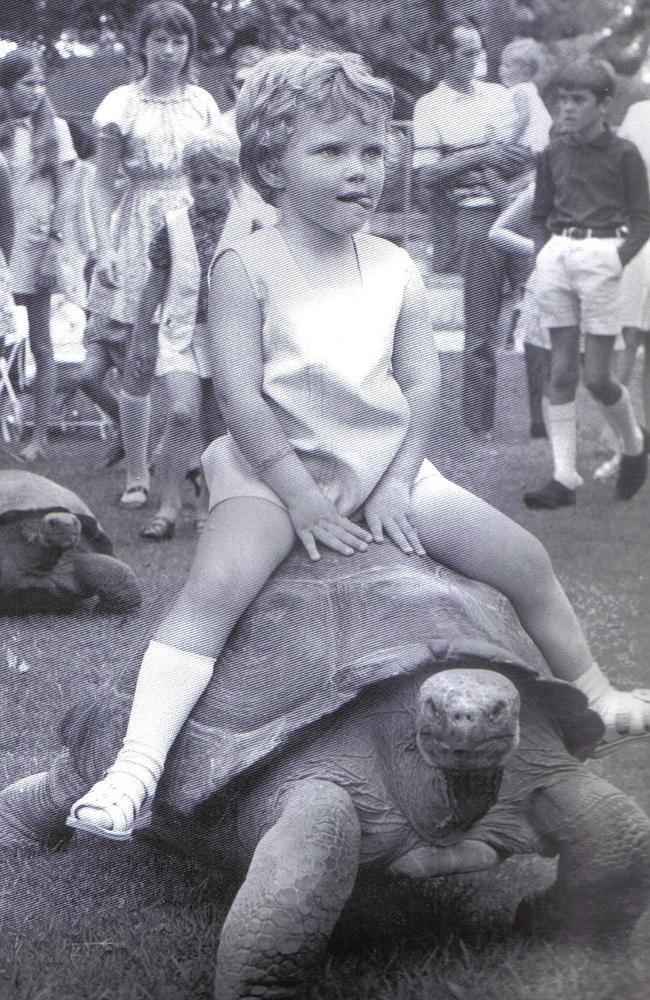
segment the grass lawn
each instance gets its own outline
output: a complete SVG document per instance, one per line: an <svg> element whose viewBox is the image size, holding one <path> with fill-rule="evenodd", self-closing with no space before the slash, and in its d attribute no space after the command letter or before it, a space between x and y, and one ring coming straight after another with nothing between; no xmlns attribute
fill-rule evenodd
<svg viewBox="0 0 650 1000"><path fill-rule="evenodd" d="M220 926L233 891L226 872L208 872L175 855L161 853L143 841L121 846L80 836L74 847L28 856L9 854L0 859L0 1000L194 1000L211 997L215 950ZM650 915L642 919L627 953L604 954L565 943L527 943L513 938L508 924L520 896L552 879L553 864L532 858L510 861L490 875L436 881L422 887L399 884L387 899L371 885L365 910L334 941L325 972L314 983L308 1000L610 1000L647 998L650 975ZM581 399L581 451L585 484L576 509L550 513L530 513L521 503L522 490L545 481L550 470L546 444L528 441L520 357L504 356L495 447L476 446L458 427L458 359L447 359L442 428L433 458L444 472L519 520L543 540L585 626L597 658L616 681L645 686L650 647L648 608L650 487L628 504L613 501L613 483L593 482L598 424L590 401ZM151 512L122 512L114 506L122 481L122 470L107 472L99 467L103 446L94 438L71 434L54 439L52 457L36 469L79 491L98 514L118 553L137 570L146 596L141 612L126 618L82 613L72 617L0 618L0 785L47 766L59 750L57 726L67 706L137 661L153 627L185 577L196 539L189 508L174 541L158 546L141 541L137 532ZM649 746L635 746L594 767L650 811Z"/></svg>

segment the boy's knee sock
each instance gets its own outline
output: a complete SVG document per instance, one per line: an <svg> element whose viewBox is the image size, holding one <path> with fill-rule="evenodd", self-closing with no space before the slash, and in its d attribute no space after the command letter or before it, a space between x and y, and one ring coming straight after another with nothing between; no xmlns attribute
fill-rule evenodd
<svg viewBox="0 0 650 1000"><path fill-rule="evenodd" d="M577 434L576 427L576 409L575 402L557 405L548 403L546 411L547 415L547 428L553 454L554 468L553 478L569 489L574 489L581 485L583 481L576 469Z"/></svg>
<svg viewBox="0 0 650 1000"><path fill-rule="evenodd" d="M621 386L621 398L616 402L608 406L601 404L603 415L616 434L622 441L624 454L631 455L636 455L640 454L644 446L643 434L636 420L630 394L626 386Z"/></svg>
<svg viewBox="0 0 650 1000"><path fill-rule="evenodd" d="M151 400L149 395L142 397L131 396L122 389L119 396L120 421L122 441L124 446L128 485L140 484L148 488L150 480L147 461L151 410Z"/></svg>

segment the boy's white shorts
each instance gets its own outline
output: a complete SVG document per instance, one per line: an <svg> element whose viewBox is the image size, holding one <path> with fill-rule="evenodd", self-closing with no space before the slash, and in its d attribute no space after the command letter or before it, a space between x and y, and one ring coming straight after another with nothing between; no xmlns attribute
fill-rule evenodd
<svg viewBox="0 0 650 1000"><path fill-rule="evenodd" d="M536 261L534 289L543 324L546 328L577 327L585 334L615 336L621 328L622 302L621 292L623 268L617 251L623 241L619 237L575 239L555 234L541 250Z"/></svg>
<svg viewBox="0 0 650 1000"><path fill-rule="evenodd" d="M650 330L650 241L648 241L624 269L622 280L621 301L621 326L626 327L634 327L645 331Z"/></svg>

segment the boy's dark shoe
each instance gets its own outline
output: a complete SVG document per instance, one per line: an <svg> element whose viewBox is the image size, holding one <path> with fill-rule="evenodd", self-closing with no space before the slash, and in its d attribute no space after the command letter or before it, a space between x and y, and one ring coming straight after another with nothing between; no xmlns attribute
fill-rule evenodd
<svg viewBox="0 0 650 1000"><path fill-rule="evenodd" d="M548 438L546 427L543 423L537 423L535 422L530 424L530 439L544 439Z"/></svg>
<svg viewBox="0 0 650 1000"><path fill-rule="evenodd" d="M524 502L526 506L532 509L555 509L566 506L574 506L576 502L576 491L568 488L552 478L546 485L539 490L524 494Z"/></svg>
<svg viewBox="0 0 650 1000"><path fill-rule="evenodd" d="M616 490L617 495L620 499L629 500L635 495L645 482L648 472L648 453L650 449L650 434L642 428L644 442L643 451L637 456L622 455L617 479Z"/></svg>

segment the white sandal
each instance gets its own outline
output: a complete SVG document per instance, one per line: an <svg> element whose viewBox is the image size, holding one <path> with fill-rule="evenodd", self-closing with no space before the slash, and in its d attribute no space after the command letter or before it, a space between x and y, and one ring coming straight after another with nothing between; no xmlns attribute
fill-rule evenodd
<svg viewBox="0 0 650 1000"><path fill-rule="evenodd" d="M625 744L650 739L650 727L644 733L630 734L620 730L621 712L616 719L616 729L608 725L604 737L591 754L593 758L601 759L616 751ZM650 705L650 689L635 689L627 693L640 700Z"/></svg>
<svg viewBox="0 0 650 1000"><path fill-rule="evenodd" d="M88 792L73 804L66 820L66 826L115 841L129 841L132 837L133 831L145 828L151 824L152 814L152 803L157 785L156 779L152 774L148 779L142 775L141 769L136 773L125 766L121 764L108 769L105 777L94 784ZM122 790L122 785L119 780L120 775L127 775L140 781L145 791L145 796L140 806L129 793ZM108 814L113 825L109 828L88 819L81 820L78 815L81 808L91 808L100 813Z"/></svg>
<svg viewBox="0 0 650 1000"><path fill-rule="evenodd" d="M145 486L141 484L136 484L126 488L118 500L118 506L127 509L140 509L147 505L149 497L149 489Z"/></svg>

